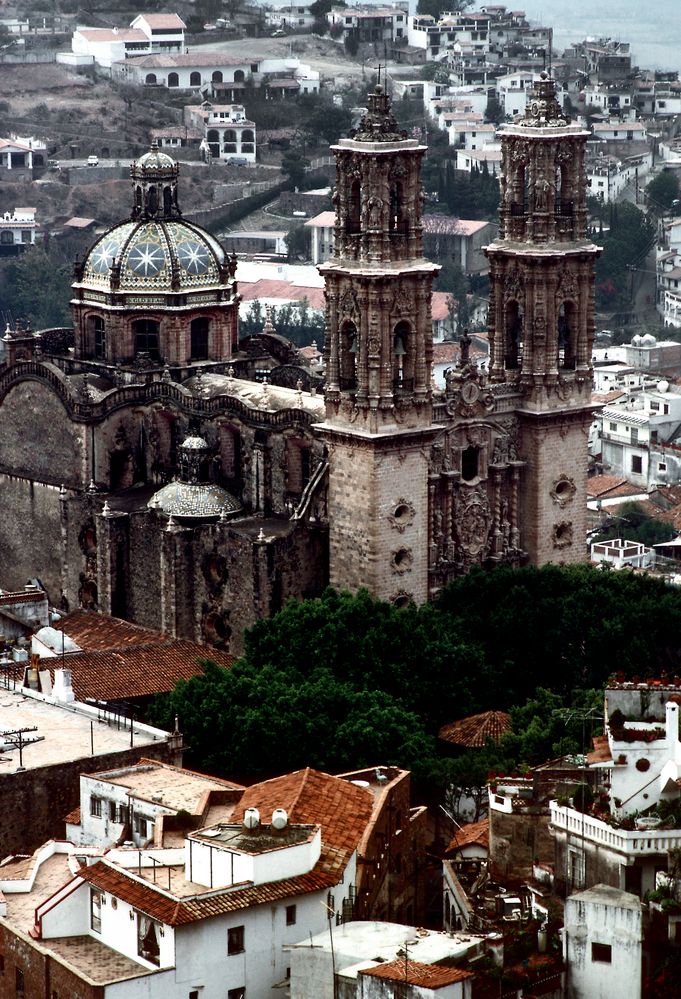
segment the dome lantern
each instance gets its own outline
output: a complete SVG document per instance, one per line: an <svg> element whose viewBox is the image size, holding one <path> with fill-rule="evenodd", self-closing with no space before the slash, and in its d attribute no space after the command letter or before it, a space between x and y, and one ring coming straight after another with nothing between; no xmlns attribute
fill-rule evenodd
<svg viewBox="0 0 681 999"><path fill-rule="evenodd" d="M181 216L177 198L179 169L178 163L165 153L159 150L156 141L153 141L148 152L135 161L131 166L131 176L133 187L133 196L132 219L172 219Z"/></svg>

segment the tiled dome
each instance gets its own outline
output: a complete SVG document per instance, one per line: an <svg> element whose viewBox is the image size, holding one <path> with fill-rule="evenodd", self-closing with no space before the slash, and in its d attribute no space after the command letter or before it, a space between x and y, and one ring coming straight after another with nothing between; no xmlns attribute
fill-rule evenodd
<svg viewBox="0 0 681 999"><path fill-rule="evenodd" d="M132 291L157 290L178 292L200 288L212 287L221 284L220 269L225 262L225 253L218 241L202 228L180 218L171 219L155 218L122 222L107 231L90 249L83 263L82 284L111 291Z"/></svg>

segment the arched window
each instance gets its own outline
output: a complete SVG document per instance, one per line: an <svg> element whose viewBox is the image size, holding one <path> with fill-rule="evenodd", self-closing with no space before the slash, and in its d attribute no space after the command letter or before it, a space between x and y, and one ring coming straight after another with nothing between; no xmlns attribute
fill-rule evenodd
<svg viewBox="0 0 681 999"><path fill-rule="evenodd" d="M222 476L226 479L231 481L238 478L241 473L241 441L240 434L238 429L230 426L221 426L220 431L220 457Z"/></svg>
<svg viewBox="0 0 681 999"><path fill-rule="evenodd" d="M191 360L207 360L209 356L209 319L205 317L200 317L192 320L190 328L191 350Z"/></svg>
<svg viewBox="0 0 681 999"><path fill-rule="evenodd" d="M347 220L347 230L349 234L356 234L360 232L361 226L361 188L359 180L355 179L350 186Z"/></svg>
<svg viewBox="0 0 681 999"><path fill-rule="evenodd" d="M223 83L223 75L221 71L217 70L212 73L211 79L213 83Z"/></svg>
<svg viewBox="0 0 681 999"><path fill-rule="evenodd" d="M171 189L168 185L163 188L163 204L164 214L167 216L171 214L172 204L172 194Z"/></svg>
<svg viewBox="0 0 681 999"><path fill-rule="evenodd" d="M149 190L147 196L147 208L150 214L154 214L157 210L158 206L158 193L156 187L152 186Z"/></svg>
<svg viewBox="0 0 681 999"><path fill-rule="evenodd" d="M253 130L249 129L244 129L241 136L242 142L254 142L254 134Z"/></svg>
<svg viewBox="0 0 681 999"><path fill-rule="evenodd" d="M517 167L512 175L512 182L510 186L510 213L512 217L522 217L527 213L528 207L528 187L526 165L521 162Z"/></svg>
<svg viewBox="0 0 681 999"><path fill-rule="evenodd" d="M152 361L161 361L159 340L160 326L157 321L148 319L142 319L134 322L133 327L135 355L136 357L142 354L147 354Z"/></svg>
<svg viewBox="0 0 681 999"><path fill-rule="evenodd" d="M574 369L576 360L576 308L573 302L568 301L560 305L557 321L558 343L558 367L565 369Z"/></svg>
<svg viewBox="0 0 681 999"><path fill-rule="evenodd" d="M156 74L152 73L148 73L145 78L145 84L150 85L154 85L157 83L157 79Z"/></svg>
<svg viewBox="0 0 681 999"><path fill-rule="evenodd" d="M135 186L135 207L137 211L141 211L143 204L143 198L142 189L140 185Z"/></svg>
<svg viewBox="0 0 681 999"><path fill-rule="evenodd" d="M403 320L396 324L393 333L393 382L395 388L413 389L413 381L411 341L412 331L409 323Z"/></svg>
<svg viewBox="0 0 681 999"><path fill-rule="evenodd" d="M233 129L226 129L224 133L224 142L236 143L237 139L237 132Z"/></svg>
<svg viewBox="0 0 681 999"><path fill-rule="evenodd" d="M405 234L408 223L406 219L403 215L403 186L401 182L397 181L391 186L390 195L390 205L389 226L391 234L396 235Z"/></svg>
<svg viewBox="0 0 681 999"><path fill-rule="evenodd" d="M505 368L514 369L520 367L522 355L523 331L523 316L520 304L516 300L511 300L506 304L505 325Z"/></svg>
<svg viewBox="0 0 681 999"><path fill-rule="evenodd" d="M243 70L236 70L234 73L234 82L245 82L245 74Z"/></svg>
<svg viewBox="0 0 681 999"><path fill-rule="evenodd" d="M179 75L175 72L171 72L168 76L168 88L175 88L179 86Z"/></svg>
<svg viewBox="0 0 681 999"><path fill-rule="evenodd" d="M347 390L356 388L357 382L357 362L359 347L357 329L353 321L348 320L342 324L340 332L340 387Z"/></svg>
<svg viewBox="0 0 681 999"><path fill-rule="evenodd" d="M201 74L197 71L193 71L190 75L190 81L189 79L190 86L195 86L197 87L201 85Z"/></svg>

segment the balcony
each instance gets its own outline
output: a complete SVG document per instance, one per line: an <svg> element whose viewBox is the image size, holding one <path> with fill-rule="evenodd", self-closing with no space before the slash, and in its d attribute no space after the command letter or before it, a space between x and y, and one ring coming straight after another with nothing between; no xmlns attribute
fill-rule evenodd
<svg viewBox="0 0 681 999"><path fill-rule="evenodd" d="M616 828L603 821L572 808L559 805L555 802L550 802L551 826L555 831L582 838L587 842L618 852L628 857L647 856L666 854L668 850L681 848L681 829L624 830Z"/></svg>

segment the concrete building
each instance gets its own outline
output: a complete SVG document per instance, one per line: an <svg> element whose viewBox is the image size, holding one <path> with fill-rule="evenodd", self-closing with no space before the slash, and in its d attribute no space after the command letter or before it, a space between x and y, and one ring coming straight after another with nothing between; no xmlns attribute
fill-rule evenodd
<svg viewBox="0 0 681 999"><path fill-rule="evenodd" d="M657 803L677 801L680 793L677 779L681 770L681 743L679 739L678 718L681 689L677 683L663 682L637 683L611 682L605 692L605 735L594 739L594 750L587 758L589 768L596 772L596 793L600 811L585 812L551 801L551 825L556 843L556 880L568 891L603 884L634 893L640 898L657 887L657 873L668 869L670 852L681 847L681 829L669 827L656 813Z"/></svg>
<svg viewBox="0 0 681 999"><path fill-rule="evenodd" d="M392 792L386 797L386 784L396 784L389 770L384 781L339 778L307 770L242 789L170 767L161 772L146 760L140 766L99 775L84 784L81 808L89 812L84 821L93 829L107 810L110 838L127 825L130 813L121 800L131 790L131 812L139 817L140 847L116 846L106 851L81 845L47 844L33 856L3 865L0 883L4 896L0 919L1 944L11 982L47 983L47 995L69 983L69 994L89 998L138 997L181 999L198 992L208 999L265 994L288 983L291 945L352 918L363 892L360 856L371 856L375 872L385 846L383 822L392 820ZM194 827L205 816L210 825Z"/></svg>
<svg viewBox="0 0 681 999"><path fill-rule="evenodd" d="M624 540L622 537L602 542L594 542L591 546L591 560L596 563L607 563L616 569L629 568L637 568L641 569L650 568L655 565L655 550L638 542Z"/></svg>
<svg viewBox="0 0 681 999"><path fill-rule="evenodd" d="M184 34L186 26L178 14L152 13L137 16L127 29L109 28L77 27L73 33L71 47L73 54L81 60L86 59L104 69L111 70L113 64L131 57L155 53L167 54L172 53L186 53Z"/></svg>
<svg viewBox="0 0 681 999"><path fill-rule="evenodd" d="M32 172L34 168L47 166L47 151L45 141L31 137L20 137L12 135L8 138L0 138L0 176L5 171L16 171L11 178L18 181L22 179L21 171Z"/></svg>
<svg viewBox="0 0 681 999"><path fill-rule="evenodd" d="M644 388L604 407L597 418L602 462L608 474L624 476L635 485L648 490L657 484L669 484L675 480L662 453L664 447L675 443L681 421L681 394L663 378L655 388ZM593 444L593 450L598 452L598 444Z"/></svg>
<svg viewBox="0 0 681 999"><path fill-rule="evenodd" d="M483 935L431 932L408 925L374 921L358 922L349 921L334 929L331 940L328 931L296 944L291 950L291 999L333 999L336 995L348 999L391 999L403 994L406 998L469 999L473 973L451 966L456 962L485 953L485 939ZM400 982L403 987L402 993L397 990Z"/></svg>
<svg viewBox="0 0 681 999"><path fill-rule="evenodd" d="M566 901L563 939L564 957L567 969L567 999L609 999L614 995L626 995L628 999L639 999L642 995L643 922L641 903L636 896L604 884L570 895Z"/></svg>
<svg viewBox="0 0 681 999"><path fill-rule="evenodd" d="M226 162L237 163L241 165L256 163L256 124L247 118L244 106L239 104L212 104L205 100L200 106L186 106L184 110L185 120L188 124L201 126L212 158Z"/></svg>
<svg viewBox="0 0 681 999"><path fill-rule="evenodd" d="M17 207L11 212L7 211L0 218L0 256L17 255L30 246L35 245L37 224L35 217L36 208L28 207Z"/></svg>
<svg viewBox="0 0 681 999"><path fill-rule="evenodd" d="M6 687L3 691L2 717L4 766L0 778L4 815L0 831L0 856L31 851L51 837L62 837L64 816L79 804L79 782L82 774L130 765L143 755L174 764L181 764L182 738L113 714L105 715L95 707L74 701L67 669L56 674L53 690L45 694L5 679ZM1 655L0 666L5 674L6 656Z"/></svg>

